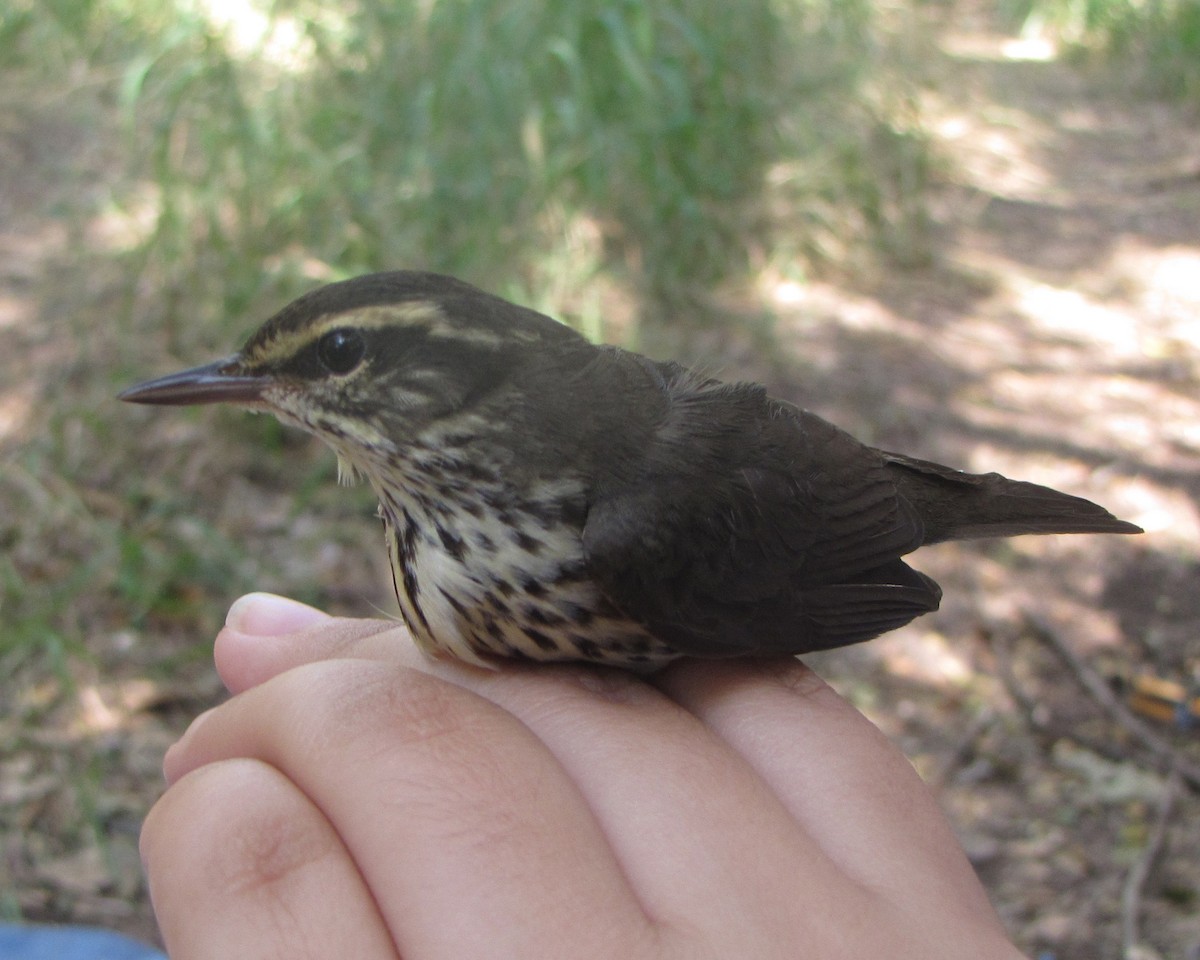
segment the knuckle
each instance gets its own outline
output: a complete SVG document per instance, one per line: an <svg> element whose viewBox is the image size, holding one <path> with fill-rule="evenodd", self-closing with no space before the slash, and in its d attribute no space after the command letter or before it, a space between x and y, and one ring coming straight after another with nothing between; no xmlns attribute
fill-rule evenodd
<svg viewBox="0 0 1200 960"><path fill-rule="evenodd" d="M658 699L658 695L641 676L624 670L599 666L578 665L560 668L560 675L574 687L600 700L616 704L639 704Z"/></svg>
<svg viewBox="0 0 1200 960"><path fill-rule="evenodd" d="M332 836L320 821L310 817L299 817L276 806L271 808L263 807L238 817L233 828L229 830L229 846L221 858L230 890L267 892L285 886L291 878L330 854L333 844Z"/></svg>
<svg viewBox="0 0 1200 960"><path fill-rule="evenodd" d="M223 891L224 896L253 894L270 897L300 871L335 852L337 841L325 821L294 784L273 768L256 760L239 759L217 762L193 772L171 788L147 821L143 831L143 854L151 865L151 875L174 876L178 881L180 871L194 873L192 887ZM168 869L154 870L156 863Z"/></svg>
<svg viewBox="0 0 1200 960"><path fill-rule="evenodd" d="M839 697L826 681L800 660L791 658L778 666L773 672L774 679L789 692L806 700L819 701Z"/></svg>
<svg viewBox="0 0 1200 960"><path fill-rule="evenodd" d="M424 672L391 662L372 660L339 660L308 665L289 672L275 692L278 708L285 714L281 724L288 729L296 751L307 756L335 757L363 750L396 751L453 737L479 722L465 692Z"/></svg>
<svg viewBox="0 0 1200 960"><path fill-rule="evenodd" d="M488 720L484 715L490 708L486 701L456 685L416 670L403 670L390 673L379 691L380 697L379 705L390 728L407 744L441 745L446 749L452 749L455 742L471 739Z"/></svg>
<svg viewBox="0 0 1200 960"><path fill-rule="evenodd" d="M377 781L376 794L408 815L446 819L460 818L463 808L476 802L496 820L497 796L512 793L505 787L519 774L520 766L515 757L524 747L524 732L507 712L486 699L452 683L414 669L365 662L344 677L340 689L331 694L315 724L325 742L321 749L343 769Z"/></svg>

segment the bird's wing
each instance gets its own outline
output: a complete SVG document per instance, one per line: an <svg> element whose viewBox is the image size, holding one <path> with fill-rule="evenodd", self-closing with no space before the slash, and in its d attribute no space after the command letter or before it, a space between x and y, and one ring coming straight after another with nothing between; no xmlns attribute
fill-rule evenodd
<svg viewBox="0 0 1200 960"><path fill-rule="evenodd" d="M685 654L711 657L807 651L844 645L878 635L937 607L940 593L935 583L898 560L922 542L922 525L912 508L898 495L881 456L816 416L768 398L760 386L700 380L674 364L654 364L665 399L657 427L636 452L601 468L582 537L591 574L613 603Z"/></svg>

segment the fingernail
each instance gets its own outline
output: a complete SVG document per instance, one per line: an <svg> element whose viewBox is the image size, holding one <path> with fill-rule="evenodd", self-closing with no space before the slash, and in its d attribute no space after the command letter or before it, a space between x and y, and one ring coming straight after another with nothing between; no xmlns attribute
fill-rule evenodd
<svg viewBox="0 0 1200 960"><path fill-rule="evenodd" d="M287 598L267 593L257 592L240 597L231 605L226 618L226 626L239 632L255 636L276 636L301 630L328 619L328 615L312 607Z"/></svg>

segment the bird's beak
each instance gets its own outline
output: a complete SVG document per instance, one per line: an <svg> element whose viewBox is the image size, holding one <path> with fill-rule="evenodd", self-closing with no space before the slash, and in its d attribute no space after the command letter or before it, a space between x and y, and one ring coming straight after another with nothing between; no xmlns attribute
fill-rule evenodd
<svg viewBox="0 0 1200 960"><path fill-rule="evenodd" d="M253 404L261 402L263 391L270 381L268 377L246 375L240 372L239 356L235 355L209 364L188 369L133 386L118 394L118 399L133 403L163 405L185 405L218 403Z"/></svg>

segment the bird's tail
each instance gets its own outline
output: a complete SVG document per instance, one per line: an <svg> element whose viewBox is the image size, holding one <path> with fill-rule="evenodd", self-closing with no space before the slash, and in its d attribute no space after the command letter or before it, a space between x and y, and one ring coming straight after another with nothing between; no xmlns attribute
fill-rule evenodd
<svg viewBox="0 0 1200 960"><path fill-rule="evenodd" d="M1134 524L1120 520L1095 503L1036 484L1011 480L996 473L969 474L939 464L881 450L900 493L913 505L925 526L925 543L989 537L1003 537L1027 534L1082 533L1142 533L1142 529Z"/></svg>

